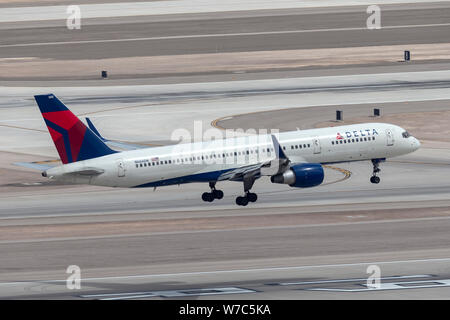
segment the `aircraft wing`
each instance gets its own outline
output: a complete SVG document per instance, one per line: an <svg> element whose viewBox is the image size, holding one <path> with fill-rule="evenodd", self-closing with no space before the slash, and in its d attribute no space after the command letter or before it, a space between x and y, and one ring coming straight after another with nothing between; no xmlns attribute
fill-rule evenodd
<svg viewBox="0 0 450 320"><path fill-rule="evenodd" d="M275 152L275 156L273 159L259 163L245 166L237 168L233 170L226 172L219 177L219 180L225 180L238 181L242 180L247 177L251 177L255 179L259 178L261 176L271 176L280 173L284 172L289 167L290 161L282 149L278 141L274 135L272 135L272 140Z"/></svg>

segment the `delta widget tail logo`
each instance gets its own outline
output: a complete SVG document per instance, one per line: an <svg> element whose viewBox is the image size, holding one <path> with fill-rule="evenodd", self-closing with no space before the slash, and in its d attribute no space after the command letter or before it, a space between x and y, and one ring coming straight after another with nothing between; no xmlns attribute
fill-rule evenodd
<svg viewBox="0 0 450 320"><path fill-rule="evenodd" d="M105 145L103 141L81 122L56 96L51 94L47 95L42 95L34 96L39 107L50 134L63 164L94 158L110 154L115 152Z"/></svg>
<svg viewBox="0 0 450 320"><path fill-rule="evenodd" d="M342 140L343 138L341 134L339 133L337 133L337 135L336 139L338 140Z"/></svg>

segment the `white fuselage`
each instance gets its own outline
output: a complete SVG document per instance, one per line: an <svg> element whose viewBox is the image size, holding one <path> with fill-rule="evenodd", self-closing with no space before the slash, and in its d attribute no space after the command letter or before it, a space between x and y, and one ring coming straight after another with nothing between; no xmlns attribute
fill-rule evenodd
<svg viewBox="0 0 450 320"><path fill-rule="evenodd" d="M219 180L222 174L226 171L274 159L276 155L273 143L270 135L259 135L177 145L142 149L117 153L97 158L67 164L47 170L47 176L67 182L115 187L151 187L192 182L203 182ZM409 153L418 149L420 145L419 141L411 136L404 136L405 130L395 125L380 123L366 123L344 126L286 132L275 135L286 156L294 163L331 163L389 158ZM91 169L99 170L103 173L93 175L87 174L70 174L76 171L89 170Z"/></svg>

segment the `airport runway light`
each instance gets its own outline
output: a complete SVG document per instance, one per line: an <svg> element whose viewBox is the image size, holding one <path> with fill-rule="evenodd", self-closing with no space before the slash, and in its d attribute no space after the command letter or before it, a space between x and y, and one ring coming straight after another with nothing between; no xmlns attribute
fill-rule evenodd
<svg viewBox="0 0 450 320"><path fill-rule="evenodd" d="M108 77L107 72L108 71L102 71L101 74L102 78L105 79Z"/></svg>
<svg viewBox="0 0 450 320"><path fill-rule="evenodd" d="M374 108L374 114L373 112L374 117L379 117L381 114L381 110L378 108Z"/></svg>
<svg viewBox="0 0 450 320"><path fill-rule="evenodd" d="M343 111L339 110L336 110L336 121L342 121L343 119Z"/></svg>
<svg viewBox="0 0 450 320"><path fill-rule="evenodd" d="M410 61L410 52L409 50L405 50L404 53L404 61Z"/></svg>

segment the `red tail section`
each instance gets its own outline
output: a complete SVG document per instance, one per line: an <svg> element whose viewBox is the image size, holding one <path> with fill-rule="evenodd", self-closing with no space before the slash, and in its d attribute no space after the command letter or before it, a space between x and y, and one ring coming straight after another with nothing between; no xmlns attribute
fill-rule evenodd
<svg viewBox="0 0 450 320"><path fill-rule="evenodd" d="M115 153L115 151L111 149L88 128L53 94L47 95L36 95L35 99L39 107L50 134L63 164L99 157L110 154Z"/></svg>

